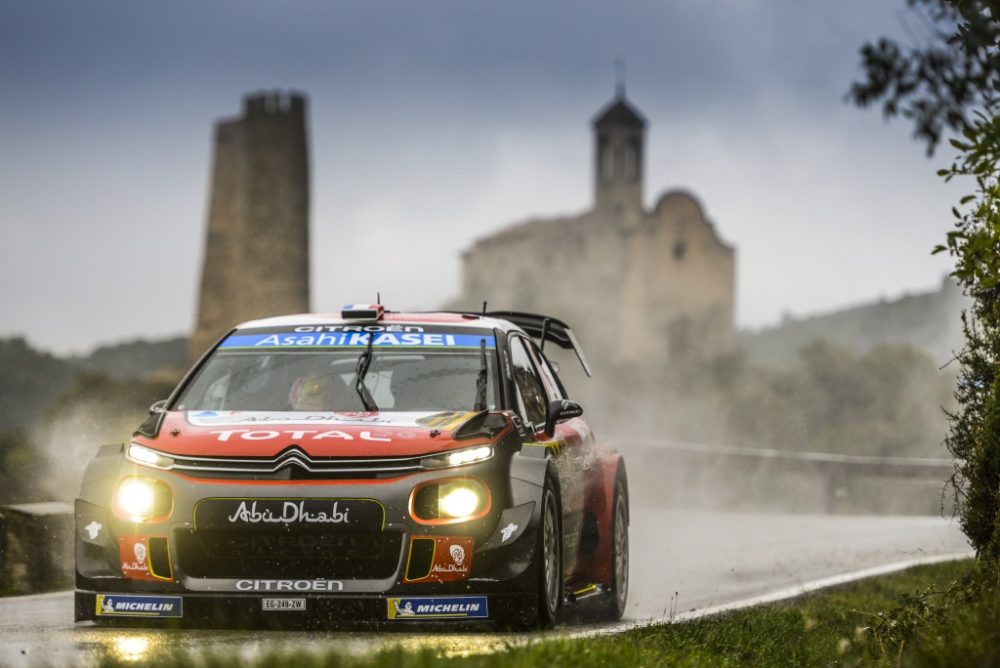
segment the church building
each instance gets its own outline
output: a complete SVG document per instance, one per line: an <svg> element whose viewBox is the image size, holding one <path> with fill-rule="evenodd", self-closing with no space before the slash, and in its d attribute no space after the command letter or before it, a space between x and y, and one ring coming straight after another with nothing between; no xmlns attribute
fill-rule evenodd
<svg viewBox="0 0 1000 668"><path fill-rule="evenodd" d="M644 163L647 121L627 100L621 87L613 100L593 119L593 206L579 215L518 223L478 240L464 253L462 294L451 306L477 311L486 300L490 310L515 310L551 314L570 323L593 359L596 373L609 366L665 367L684 358L705 358L726 351L735 344L735 249L721 240L698 200L685 190L669 190L660 195L650 209L644 205Z"/></svg>

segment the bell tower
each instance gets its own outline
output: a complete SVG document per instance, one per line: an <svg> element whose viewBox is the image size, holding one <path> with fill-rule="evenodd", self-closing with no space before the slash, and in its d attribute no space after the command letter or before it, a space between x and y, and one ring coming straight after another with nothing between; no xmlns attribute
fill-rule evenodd
<svg viewBox="0 0 1000 668"><path fill-rule="evenodd" d="M625 97L624 82L619 79L615 97L597 116L593 121L595 149L594 170L595 196L595 209L616 212L641 209L643 200L643 177L645 120L637 110L629 104Z"/></svg>

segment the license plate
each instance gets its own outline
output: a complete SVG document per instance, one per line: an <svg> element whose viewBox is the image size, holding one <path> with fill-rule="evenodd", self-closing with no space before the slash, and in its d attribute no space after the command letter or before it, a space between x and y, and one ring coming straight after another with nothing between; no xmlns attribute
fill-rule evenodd
<svg viewBox="0 0 1000 668"><path fill-rule="evenodd" d="M264 598L262 601L262 609L265 611L285 611L306 610L306 598Z"/></svg>

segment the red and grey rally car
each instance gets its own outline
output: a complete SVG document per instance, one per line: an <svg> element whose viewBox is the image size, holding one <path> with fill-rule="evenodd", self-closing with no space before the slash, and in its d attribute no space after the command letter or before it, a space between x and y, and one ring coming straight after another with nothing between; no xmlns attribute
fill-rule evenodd
<svg viewBox="0 0 1000 668"><path fill-rule="evenodd" d="M513 627L552 625L563 607L590 598L586 607L611 620L622 617L628 588L628 491L624 461L618 453L600 446L542 350L547 342L574 351L589 375L589 368L571 328L556 318L520 313L393 313L378 305L347 306L339 316L296 315L243 323L221 339L188 373L167 400L155 404L129 444L103 446L87 467L76 509L76 620L209 620L217 623L287 621L290 614L349 621L465 620L494 622Z"/></svg>

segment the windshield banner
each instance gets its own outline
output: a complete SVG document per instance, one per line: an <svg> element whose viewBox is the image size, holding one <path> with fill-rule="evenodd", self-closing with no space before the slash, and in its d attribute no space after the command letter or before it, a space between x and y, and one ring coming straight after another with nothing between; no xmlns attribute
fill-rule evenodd
<svg viewBox="0 0 1000 668"><path fill-rule="evenodd" d="M411 348L478 349L483 341L488 349L495 348L495 338L491 335L461 333L415 332L311 332L234 334L220 344L219 349L296 348L367 348L369 336L373 337L372 346L386 348Z"/></svg>

